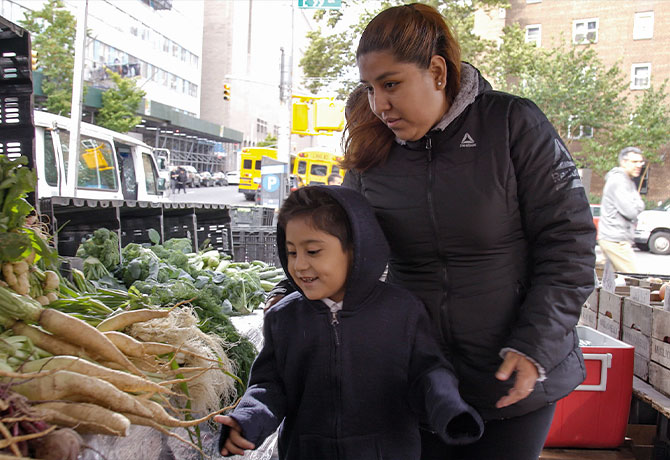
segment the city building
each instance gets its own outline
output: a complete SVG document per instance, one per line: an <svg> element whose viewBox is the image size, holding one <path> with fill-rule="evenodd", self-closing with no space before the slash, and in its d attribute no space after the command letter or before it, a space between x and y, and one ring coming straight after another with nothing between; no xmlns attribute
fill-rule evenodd
<svg viewBox="0 0 670 460"><path fill-rule="evenodd" d="M223 125L201 120L200 107L201 95L204 0L134 0L130 1L92 0L88 2L87 27L88 33L84 56L84 79L89 89L84 103L85 121L94 121L96 109L100 107L100 93L113 85L108 70L129 78L137 78L137 86L147 93L138 113L142 115L142 122L132 131L150 145L171 150L171 163L193 165L199 170L222 171L225 157L238 149L243 137L242 133ZM45 0L0 0L0 14L13 22L18 23L24 18L25 11L42 9ZM84 2L75 0L64 0L65 7L76 17ZM36 87L36 96L41 96L40 88Z"/></svg>
<svg viewBox="0 0 670 460"><path fill-rule="evenodd" d="M277 138L286 134L282 129L288 129L289 106L280 100L281 91L280 86L284 83L284 91L302 94L308 94L301 87L302 75L299 63L303 50L306 46L305 34L313 25L312 17L314 10L297 8L297 1L285 0L236 0L232 1L205 1L202 42L202 94L200 112L202 119L241 131L244 137L240 148L254 146L271 136ZM291 135L290 152L326 143L332 149L339 143L339 136L321 136L315 137ZM237 169L236 157L227 158L226 169ZM293 86L288 86L289 78Z"/></svg>
<svg viewBox="0 0 670 460"><path fill-rule="evenodd" d="M628 90L629 96L633 97L652 86L658 88L666 79L670 79L670 27L670 2L663 0L510 0L510 7L477 12L474 31L483 38L499 40L504 26L517 23L525 30L526 40L544 48L552 48L568 41L574 44L590 44L597 53L600 60L608 67L618 65L629 81ZM670 187L670 146L665 146L661 153L665 163L649 165L649 195L661 199L667 198ZM594 176L591 186L592 192L599 193L603 185L603 178Z"/></svg>

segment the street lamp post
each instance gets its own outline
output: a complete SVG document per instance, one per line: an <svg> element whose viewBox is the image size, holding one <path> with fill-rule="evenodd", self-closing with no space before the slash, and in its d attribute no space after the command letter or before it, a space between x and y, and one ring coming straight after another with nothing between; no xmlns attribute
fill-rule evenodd
<svg viewBox="0 0 670 460"><path fill-rule="evenodd" d="M83 79L84 61L88 0L85 0L79 4L78 10L75 43L75 55L73 75L73 81L71 105L71 114L70 133L66 187L65 188L67 196L75 197L76 192L76 179L78 163L78 155L80 136L80 128L82 113L82 101Z"/></svg>

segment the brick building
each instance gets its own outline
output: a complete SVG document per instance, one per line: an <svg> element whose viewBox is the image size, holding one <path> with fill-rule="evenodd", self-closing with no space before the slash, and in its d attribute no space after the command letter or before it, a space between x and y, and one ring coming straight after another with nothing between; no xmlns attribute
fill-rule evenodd
<svg viewBox="0 0 670 460"><path fill-rule="evenodd" d="M538 46L549 48L558 46L561 40L570 40L574 43L593 43L593 48L606 66L619 65L624 76L628 76L631 97L653 84L656 89L670 76L670 1L664 0L510 0L510 8L477 13L474 31L484 38L495 39L499 37L505 25L517 23L526 30L526 40L536 42ZM660 200L670 197L670 146L665 146L660 153L664 163L649 165L647 200ZM603 181L601 177L594 176L591 185L591 192L598 195L602 189Z"/></svg>

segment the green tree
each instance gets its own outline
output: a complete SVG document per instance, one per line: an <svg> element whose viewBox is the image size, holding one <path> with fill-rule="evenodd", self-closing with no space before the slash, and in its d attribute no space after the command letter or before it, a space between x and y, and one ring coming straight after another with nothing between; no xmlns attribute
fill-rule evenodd
<svg viewBox="0 0 670 460"><path fill-rule="evenodd" d="M670 116L668 110L669 104L666 79L656 90L653 86L635 97L632 111L624 113L622 122L610 131L599 132L591 139L586 139L583 144L588 162L594 170L603 173L618 164L618 151L627 146L636 146L642 149L647 160L653 163L658 163L662 161L659 151L662 147L670 143Z"/></svg>
<svg viewBox="0 0 670 460"><path fill-rule="evenodd" d="M268 134L264 140L257 143L256 146L259 147L276 147L277 143L277 137L272 135Z"/></svg>
<svg viewBox="0 0 670 460"><path fill-rule="evenodd" d="M483 70L490 78L496 88L531 99L542 109L570 150L579 166L588 167L601 174L617 164L617 156L620 149L628 145L637 145L644 149L649 161L659 161L658 149L669 142L666 85L662 85L658 90L649 89L631 101L627 96L627 84L617 63L609 68L601 62L593 48L582 45L559 45L546 49L525 42L525 33L517 24L504 28L503 39L499 48L490 52ZM582 137L592 131L593 137Z"/></svg>
<svg viewBox="0 0 670 460"><path fill-rule="evenodd" d="M25 19L18 22L32 34L32 48L38 53L39 63L39 69L43 73L42 89L47 98L45 105L48 111L56 114L69 115L71 103L74 60L74 44L76 29L76 21L73 15L66 10L61 0L48 0L40 11L25 12Z"/></svg>
<svg viewBox="0 0 670 460"><path fill-rule="evenodd" d="M384 9L394 6L413 2L400 0L383 1L379 9L369 10L365 7L371 3L361 0L343 0L341 10L318 10L314 17L323 26L315 30L307 33L308 46L300 62L305 78L306 87L315 94L336 81L335 88L340 99L345 99L358 82L358 74L355 61L355 45L365 27L374 16ZM423 2L437 8L447 19L461 46L463 59L476 64L493 44L476 36L472 32L474 21L474 12L477 8L507 6L506 0L474 0L466 2L455 0L433 0ZM341 31L344 23L353 25ZM352 16L359 13L358 17Z"/></svg>
<svg viewBox="0 0 670 460"><path fill-rule="evenodd" d="M116 87L105 91L102 95L102 106L97 117L97 124L104 127L118 132L125 133L141 122L141 117L136 114L138 106L146 93L136 86L136 79L132 78L124 78L109 69L106 69L107 73L113 81Z"/></svg>

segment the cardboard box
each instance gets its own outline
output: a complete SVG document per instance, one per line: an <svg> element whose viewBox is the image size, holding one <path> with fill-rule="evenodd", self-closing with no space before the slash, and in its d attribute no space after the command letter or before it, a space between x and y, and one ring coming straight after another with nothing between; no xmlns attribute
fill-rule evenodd
<svg viewBox="0 0 670 460"><path fill-rule="evenodd" d="M581 346L585 359L587 376L584 382L566 397L557 402L555 415L544 447L615 448L624 442L632 394L634 351L632 346L608 336L592 328L584 326L577 326L579 338L588 344Z"/></svg>

